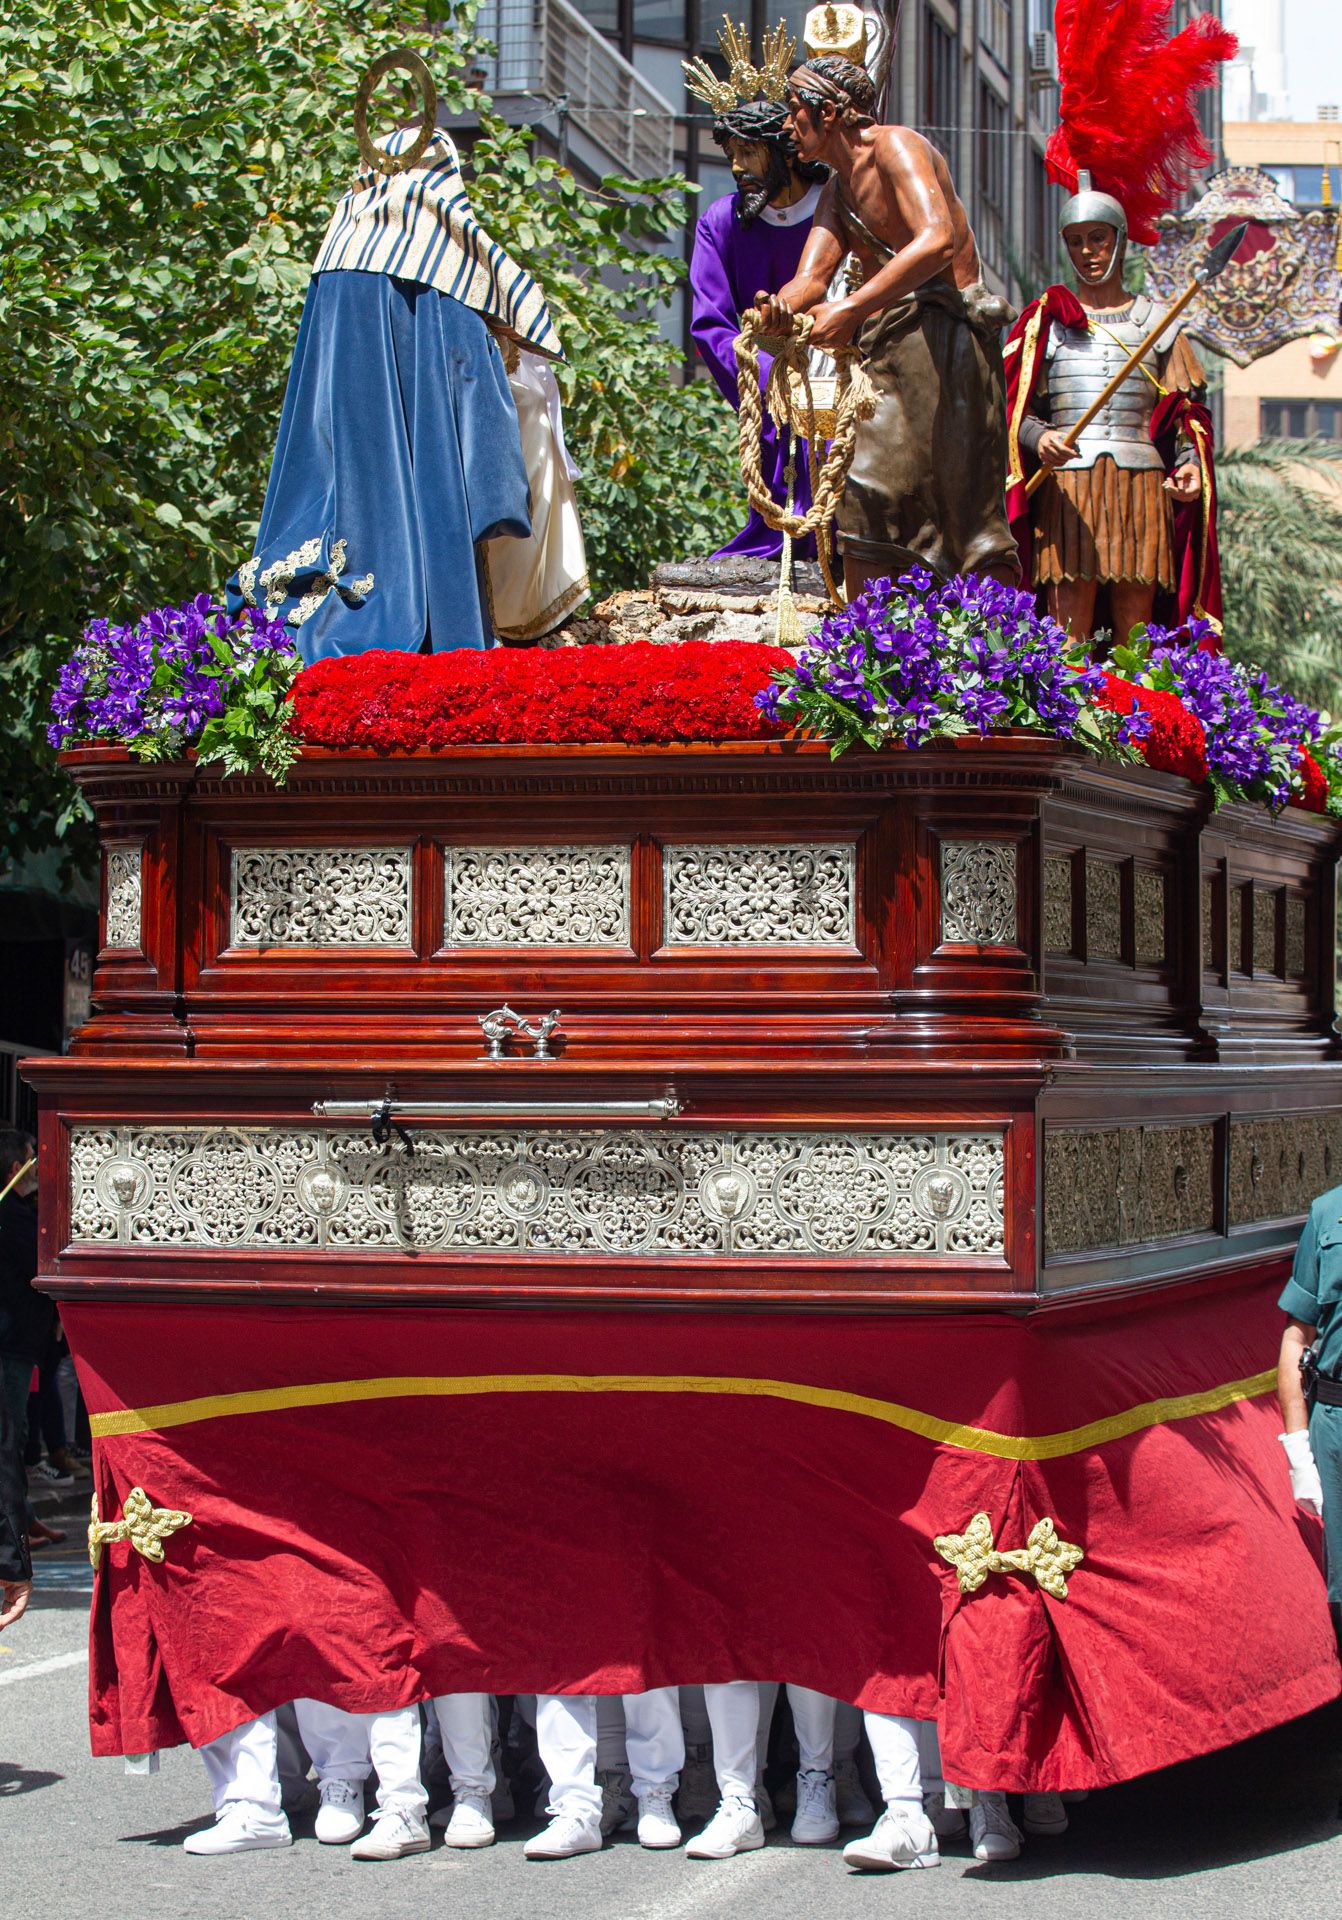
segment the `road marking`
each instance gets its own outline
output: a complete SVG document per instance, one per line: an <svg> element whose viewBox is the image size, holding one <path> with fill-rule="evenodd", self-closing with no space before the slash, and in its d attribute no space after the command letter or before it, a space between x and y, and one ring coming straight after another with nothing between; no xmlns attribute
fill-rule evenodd
<svg viewBox="0 0 1342 1920"><path fill-rule="evenodd" d="M626 1909L628 1920L681 1920L681 1916L699 1917L748 1899L761 1880L775 1876L796 1859L792 1850L765 1848L725 1862L685 1862L686 1882L664 1898L640 1902Z"/></svg>
<svg viewBox="0 0 1342 1920"><path fill-rule="evenodd" d="M52 1672L87 1664L89 1653L85 1650L57 1655L28 1663L22 1667L0 1673L0 1686L20 1681Z"/></svg>

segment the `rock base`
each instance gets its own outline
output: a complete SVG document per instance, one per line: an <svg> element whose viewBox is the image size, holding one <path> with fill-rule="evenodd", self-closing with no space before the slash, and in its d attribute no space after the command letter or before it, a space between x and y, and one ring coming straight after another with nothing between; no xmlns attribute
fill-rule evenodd
<svg viewBox="0 0 1342 1920"><path fill-rule="evenodd" d="M618 644L636 640L670 643L692 640L739 640L775 644L777 637L778 562L734 558L730 560L663 563L655 569L647 589L619 591L541 642L544 646ZM812 562L794 567L794 597L803 630L814 630L830 607L820 569Z"/></svg>

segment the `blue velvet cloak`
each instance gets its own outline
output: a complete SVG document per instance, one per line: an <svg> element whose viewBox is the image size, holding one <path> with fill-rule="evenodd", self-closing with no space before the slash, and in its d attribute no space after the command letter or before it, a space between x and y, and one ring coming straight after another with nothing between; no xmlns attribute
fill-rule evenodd
<svg viewBox="0 0 1342 1920"><path fill-rule="evenodd" d="M494 644L477 542L502 533L524 537L530 532L529 494L516 412L499 348L480 314L433 288L380 273L339 271L314 275L307 296L290 373L254 557L228 581L228 608L260 604L289 621L305 661L381 648L418 650L428 635L435 650Z"/></svg>

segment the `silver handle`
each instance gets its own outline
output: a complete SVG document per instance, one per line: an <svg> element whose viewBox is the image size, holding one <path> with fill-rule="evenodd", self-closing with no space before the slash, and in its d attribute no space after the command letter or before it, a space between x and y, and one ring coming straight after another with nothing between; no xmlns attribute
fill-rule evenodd
<svg viewBox="0 0 1342 1920"><path fill-rule="evenodd" d="M641 1118L667 1121L683 1112L683 1104L674 1093L647 1099L535 1100L501 1098L430 1101L315 1101L310 1108L315 1118L359 1122L372 1126L375 1121L402 1123L415 1120L492 1119L520 1116L541 1119L568 1118Z"/></svg>

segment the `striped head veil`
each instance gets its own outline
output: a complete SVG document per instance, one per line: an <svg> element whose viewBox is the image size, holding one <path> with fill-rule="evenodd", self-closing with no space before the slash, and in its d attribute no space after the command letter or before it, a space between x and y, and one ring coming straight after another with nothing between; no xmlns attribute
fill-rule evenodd
<svg viewBox="0 0 1342 1920"><path fill-rule="evenodd" d="M419 163L406 171L386 174L365 163L336 207L313 265L313 274L343 270L382 273L428 285L480 313L493 330L546 357L563 358L562 347L541 288L484 229L471 209L454 143L440 127L435 129ZM399 130L376 142L383 151L393 155L409 149L419 136L416 130Z"/></svg>

